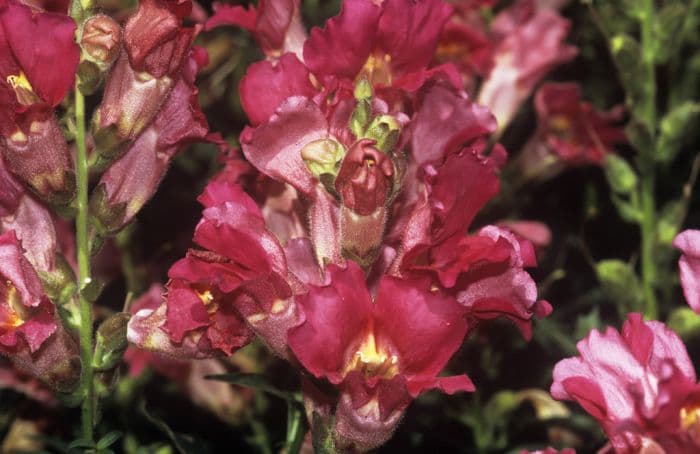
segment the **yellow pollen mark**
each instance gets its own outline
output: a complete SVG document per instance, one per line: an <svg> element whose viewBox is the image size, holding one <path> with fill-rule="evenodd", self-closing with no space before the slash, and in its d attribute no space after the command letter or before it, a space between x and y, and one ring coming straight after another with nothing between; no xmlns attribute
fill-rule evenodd
<svg viewBox="0 0 700 454"><path fill-rule="evenodd" d="M28 138L26 134L22 131L18 129L17 131L13 132L10 136L10 140L15 143L18 144L22 143L23 144L27 142Z"/></svg>
<svg viewBox="0 0 700 454"><path fill-rule="evenodd" d="M353 370L363 371L366 376L377 376L390 379L398 374L398 359L396 355L390 355L382 349L378 348L374 334L370 332L353 356L345 370L345 375Z"/></svg>
<svg viewBox="0 0 700 454"><path fill-rule="evenodd" d="M24 323L24 320L21 315L21 301L20 296L12 282L8 280L6 283L7 290L6 297L6 306L4 303L0 309L0 329L7 330L15 329Z"/></svg>
<svg viewBox="0 0 700 454"><path fill-rule="evenodd" d="M39 97L35 93L31 85L24 72L20 71L19 75L11 75L6 78L7 83L11 86L15 93L18 102L21 104L26 106L34 104L39 101Z"/></svg>
<svg viewBox="0 0 700 454"><path fill-rule="evenodd" d="M277 299L272 305L270 310L272 314L277 314L283 312L288 306L287 302L283 300L279 299Z"/></svg>
<svg viewBox="0 0 700 454"><path fill-rule="evenodd" d="M202 291L195 289L195 292L204 305L209 315L214 314L218 309L218 305L213 294L210 289L206 289Z"/></svg>
<svg viewBox="0 0 700 454"><path fill-rule="evenodd" d="M681 429L687 433L696 443L700 443L700 404L697 404L684 407L680 410L680 421Z"/></svg>
<svg viewBox="0 0 700 454"><path fill-rule="evenodd" d="M358 80L364 75L371 81L373 86L377 84L387 86L391 85L392 81L392 75L390 65L392 59L390 55L386 54L380 55L371 54L366 61L360 74Z"/></svg>
<svg viewBox="0 0 700 454"><path fill-rule="evenodd" d="M557 115L552 118L551 119L549 124L551 129L556 132L564 133L570 130L572 125L571 120L567 116L563 115Z"/></svg>

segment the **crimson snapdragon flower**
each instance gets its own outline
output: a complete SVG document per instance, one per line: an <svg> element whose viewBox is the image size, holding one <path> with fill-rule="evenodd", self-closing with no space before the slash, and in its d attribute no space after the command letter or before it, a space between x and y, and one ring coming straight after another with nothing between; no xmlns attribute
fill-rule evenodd
<svg viewBox="0 0 700 454"><path fill-rule="evenodd" d="M25 184L43 199L59 204L69 203L74 194L73 164L69 150L53 111L64 98L73 85L79 58L79 49L74 39L76 26L73 20L64 14L51 13L38 11L16 0L1 0L0 5L0 150L9 169Z"/></svg>
<svg viewBox="0 0 700 454"><path fill-rule="evenodd" d="M588 164L602 165L607 154L613 152L613 146L627 142L623 127L624 109L621 105L604 112L596 111L591 104L582 100L579 86L573 83L546 83L535 94L535 108L537 113L538 129L525 146L518 160L518 166L525 177L544 178L555 174L565 167Z"/></svg>
<svg viewBox="0 0 700 454"><path fill-rule="evenodd" d="M645 452L689 453L700 450L700 392L693 365L680 338L662 323L657 321L643 321L641 314L630 314L624 324L621 333L609 326L604 333L594 329L577 346L581 356L561 360L554 368L551 392L556 399L574 400L599 422L610 441L609 449L618 454Z"/></svg>
<svg viewBox="0 0 700 454"><path fill-rule="evenodd" d="M444 377L437 376L462 342L468 330L468 324L464 317L464 308L449 298L431 289L428 280L404 280L387 276L381 278L376 296L372 297L366 286L364 272L356 263L348 261L345 269L330 264L326 271L329 281L325 286L310 286L308 293L295 297L303 315L301 324L288 332L288 340L290 347L301 364L317 378L324 378L337 386L340 394L335 420L338 443L352 445L363 451L377 447L388 440L411 400L428 389L437 388L449 393L475 390L467 375Z"/></svg>

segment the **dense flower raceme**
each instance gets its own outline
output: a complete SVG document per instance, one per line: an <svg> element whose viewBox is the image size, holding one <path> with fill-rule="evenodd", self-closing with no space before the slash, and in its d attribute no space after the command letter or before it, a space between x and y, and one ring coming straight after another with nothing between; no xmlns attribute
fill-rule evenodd
<svg viewBox="0 0 700 454"><path fill-rule="evenodd" d="M500 144L487 151L487 138L498 126L488 110L473 103L447 71L430 68L440 30L452 9L443 3L390 1L378 5L364 0L345 1L340 14L312 32L304 47L304 63L290 52L252 65L241 85L242 101L252 123L241 134L242 153L261 174L250 198L234 180L243 175L241 165L228 165L207 187L199 201L206 207L193 239L203 249L192 249L170 269L165 299L159 307L138 311L129 323L128 338L138 346L176 356L199 358L230 354L258 335L275 353L309 372L303 388L310 412L334 421L335 442L348 449L372 449L388 439L410 401L425 389L438 388L450 393L474 388L467 377L436 378L471 328L481 321L506 316L529 338L532 317L548 315L549 304L538 300L536 286L524 268L535 265L533 246L508 229L489 225L466 236L476 214L499 190L498 171L506 159ZM326 332L329 342L303 341ZM410 342L416 336L426 341L420 348ZM261 17L269 3L255 11ZM357 26L373 32L357 34ZM332 388L319 384L326 379Z"/></svg>
<svg viewBox="0 0 700 454"><path fill-rule="evenodd" d="M96 111L93 120L93 132L96 151L101 157L103 166L126 152L142 134L147 134L146 130L158 115L170 95L186 72L194 38L201 26L189 27L183 25L183 19L189 15L192 8L191 1L165 0L145 0L138 3L140 8L125 22L123 34L123 48L107 79L101 104Z"/></svg>
<svg viewBox="0 0 700 454"><path fill-rule="evenodd" d="M21 245L13 230L0 234L0 324L0 354L6 355L17 368L41 380L53 388L62 391L70 391L78 382L80 367L76 344L63 328L54 305L45 294L37 273L24 255Z"/></svg>
<svg viewBox="0 0 700 454"><path fill-rule="evenodd" d="M700 450L700 388L696 381L695 369L680 338L660 322L643 320L640 314L629 314L621 333L610 327L603 333L593 329L577 346L581 356L562 360L555 367L551 393L556 398L576 401L599 422L610 440L609 450L619 454L646 452L661 453L691 453Z"/></svg>
<svg viewBox="0 0 700 454"><path fill-rule="evenodd" d="M686 301L695 312L700 313L700 230L687 230L677 235L672 244L682 252L679 262L680 277L682 286Z"/></svg>
<svg viewBox="0 0 700 454"><path fill-rule="evenodd" d="M42 198L58 204L69 203L74 194L73 165L68 146L59 126L53 110L63 99L73 84L79 57L79 49L74 40L76 26L72 19L62 14L40 12L15 0L1 0L0 5L0 149L8 167L20 180Z"/></svg>
<svg viewBox="0 0 700 454"><path fill-rule="evenodd" d="M525 146L518 159L518 168L525 178L543 178L551 176L565 167L586 164L602 165L606 154L610 153L615 145L627 142L623 128L624 110L621 105L606 112L596 111L589 103L582 101L579 86L573 83L546 83L535 94L535 105L538 122L538 129Z"/></svg>
<svg viewBox="0 0 700 454"><path fill-rule="evenodd" d="M313 100L297 96L286 99L268 121L243 133L243 150L250 162L266 176L288 185L297 206L306 207L309 224L292 229L278 227L297 223L299 218L280 222L284 210L261 208L238 187L219 179L209 185L200 199L206 209L193 238L204 250L193 249L171 268L165 303L160 308L141 311L130 322L129 339L137 345L175 355L200 357L231 353L258 334L277 354L300 364L318 378L326 378L339 388L340 396L334 407L337 442L367 450L387 440L410 400L426 388L437 387L451 392L472 387L466 377L442 380L435 378L465 337L468 328L479 321L506 315L529 337L531 316L548 314L549 305L536 300L536 285L522 268L534 265L534 248L508 230L489 225L470 237L463 234L480 208L498 192L497 166L505 159L503 149L497 146L488 158L483 155L484 136L495 129L495 119L448 83L436 80L421 90L414 118L388 116L385 102L358 96L356 109L374 105L365 124L386 124L375 132L331 111L328 118ZM325 343L334 365L324 369L314 360L319 352L304 351L297 339L318 332L322 323L335 332L348 333L333 350ZM425 339L433 335L440 354L410 353L409 340L414 334ZM314 312L319 298L337 317ZM276 237L272 231L301 231L302 237ZM343 318L349 309L341 307L346 299L354 301L353 319ZM408 303L405 323L400 323L395 308ZM382 311L393 311L396 325L390 326ZM355 296L338 293L351 282ZM424 326L408 315L424 312ZM406 138L396 137L404 122ZM368 309L362 314L357 303ZM367 281L360 266L368 272Z"/></svg>

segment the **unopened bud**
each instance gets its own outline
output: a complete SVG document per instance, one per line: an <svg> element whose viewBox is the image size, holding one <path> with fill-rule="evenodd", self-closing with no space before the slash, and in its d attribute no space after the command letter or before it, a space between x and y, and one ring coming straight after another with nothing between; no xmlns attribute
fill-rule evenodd
<svg viewBox="0 0 700 454"><path fill-rule="evenodd" d="M362 78L355 86L354 91L354 95L355 99L359 101L371 99L373 95L372 85L367 78Z"/></svg>
<svg viewBox="0 0 700 454"><path fill-rule="evenodd" d="M394 149L399 138L401 127L396 118L390 115L380 115L375 117L367 128L364 137L376 140L375 141L375 148L385 153L388 153Z"/></svg>
<svg viewBox="0 0 700 454"><path fill-rule="evenodd" d="M130 316L126 313L117 313L106 319L99 327L96 334L96 342L93 366L97 371L106 371L112 369L120 362L125 351L128 345L127 336L127 327Z"/></svg>
<svg viewBox="0 0 700 454"><path fill-rule="evenodd" d="M325 174L336 176L339 170L340 164L346 152L345 148L339 143L331 139L320 139L306 144L301 151L301 155L307 167L314 176L319 177Z"/></svg>
<svg viewBox="0 0 700 454"><path fill-rule="evenodd" d="M80 44L84 52L84 56L91 61L101 66L107 66L114 62L119 55L121 39L121 30L119 24L110 17L102 14L98 14L88 19L84 24Z"/></svg>

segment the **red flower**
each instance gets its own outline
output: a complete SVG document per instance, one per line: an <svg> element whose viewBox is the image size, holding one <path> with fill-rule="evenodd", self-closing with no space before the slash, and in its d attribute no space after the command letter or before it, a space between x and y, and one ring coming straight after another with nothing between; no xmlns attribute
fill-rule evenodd
<svg viewBox="0 0 700 454"><path fill-rule="evenodd" d="M431 388L438 388L448 393L474 390L467 376L438 377L439 373L460 345L468 329L463 309L448 298L430 291L426 281L406 281L386 276L382 278L374 304L366 287L364 273L354 262L348 261L345 269L331 265L327 269L329 284L321 287L311 286L307 294L297 296L296 301L303 313L303 323L289 331L288 338L290 347L302 365L316 377L326 379L338 387L341 395L336 415L337 435L341 444L353 444L363 451L377 447L390 437L402 413L414 397Z"/></svg>
<svg viewBox="0 0 700 454"><path fill-rule="evenodd" d="M660 322L643 320L640 314L630 314L620 333L610 327L603 333L594 330L576 346L582 356L562 360L555 366L551 394L558 399L575 400L600 423L609 438L615 452L619 454L640 452L641 447L652 444L658 448L663 446L664 452L696 452L700 447L699 429L700 401L700 389L696 383L695 370L679 337Z"/></svg>
<svg viewBox="0 0 700 454"><path fill-rule="evenodd" d="M74 191L72 172L72 161L67 145L52 111L64 98L73 85L79 57L79 49L74 40L76 26L72 19L62 14L38 12L15 0L1 0L0 5L0 148L9 169L42 198L58 204L66 204L72 199Z"/></svg>
<svg viewBox="0 0 700 454"><path fill-rule="evenodd" d="M80 368L77 352L77 347L61 326L55 307L45 294L40 280L33 267L23 255L20 243L13 230L0 234L0 354L7 355L15 366L61 391L69 391L77 384Z"/></svg>
<svg viewBox="0 0 700 454"><path fill-rule="evenodd" d="M519 158L519 165L524 175L540 178L551 175L566 166L589 164L601 165L607 153L611 152L614 145L626 142L626 137L621 123L625 114L621 105L607 112L598 112L588 103L582 102L579 86L572 83L549 83L542 86L535 95L535 105L538 117L538 130L526 145Z"/></svg>

